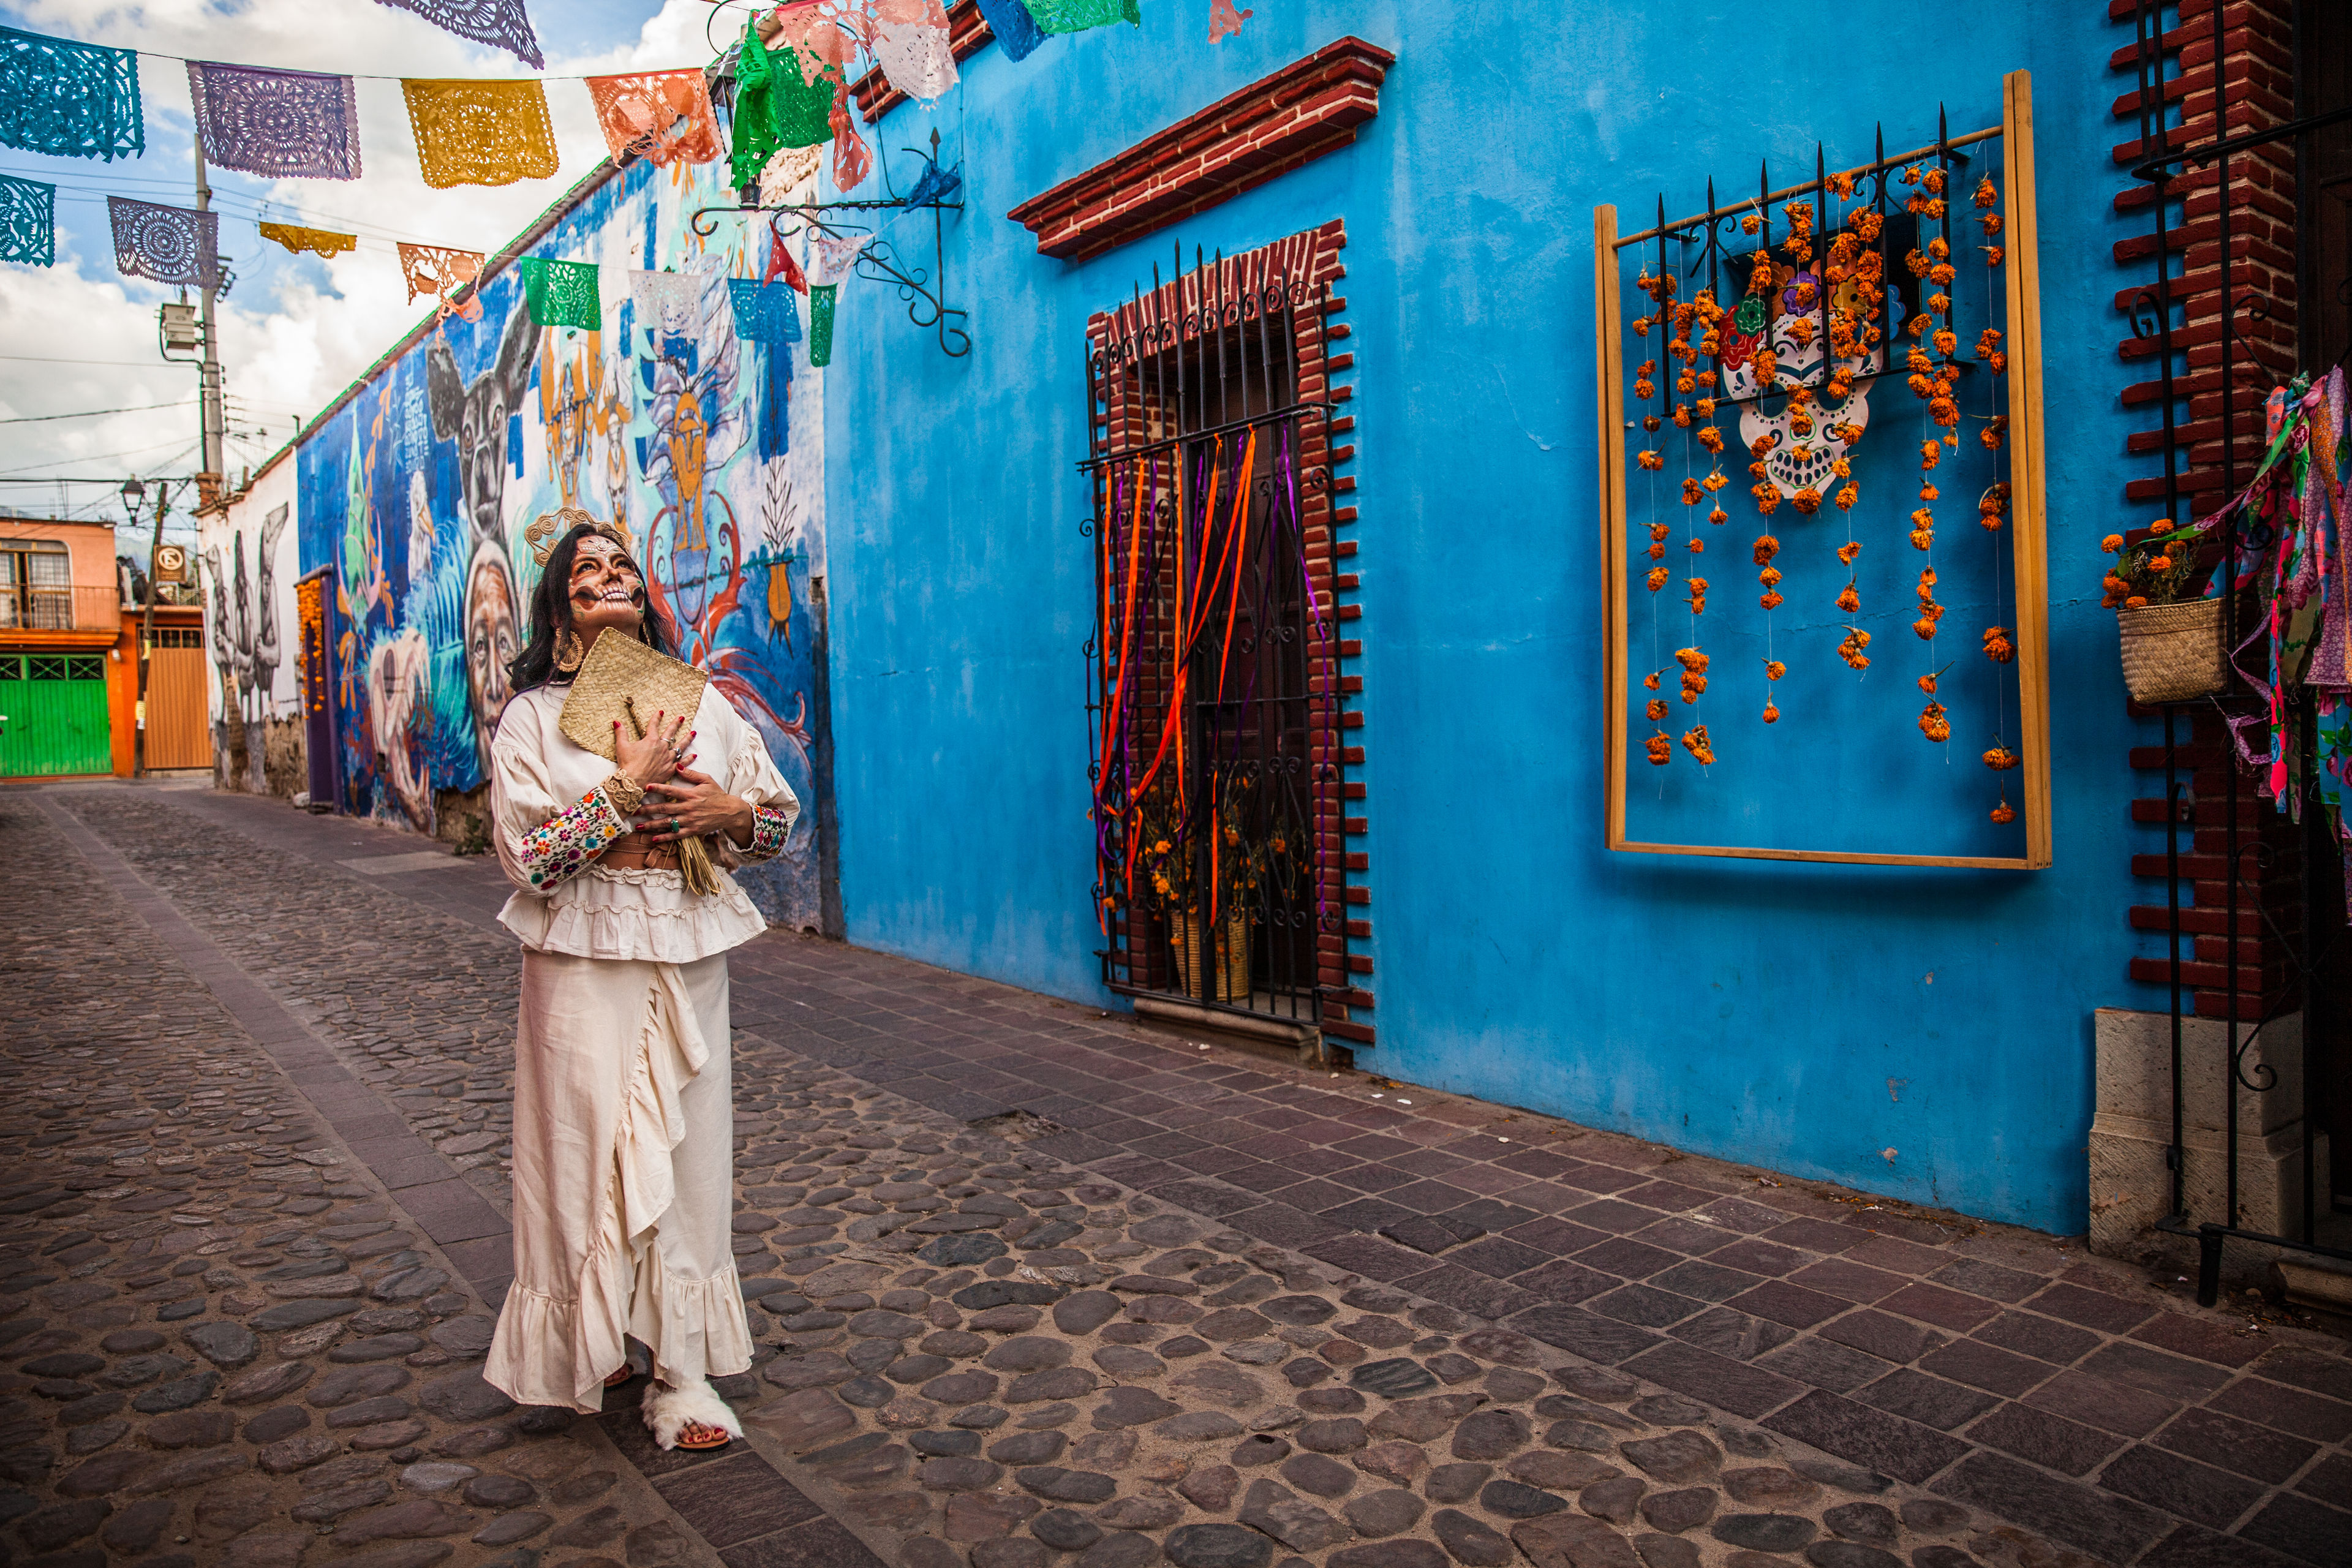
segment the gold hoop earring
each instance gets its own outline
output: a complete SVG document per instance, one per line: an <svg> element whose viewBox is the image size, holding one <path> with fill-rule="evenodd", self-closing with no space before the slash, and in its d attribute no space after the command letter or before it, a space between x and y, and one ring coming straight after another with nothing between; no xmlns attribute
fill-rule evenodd
<svg viewBox="0 0 2352 1568"><path fill-rule="evenodd" d="M574 673L584 660L584 649L574 631L567 630L560 643L556 663L557 669L566 674Z"/></svg>

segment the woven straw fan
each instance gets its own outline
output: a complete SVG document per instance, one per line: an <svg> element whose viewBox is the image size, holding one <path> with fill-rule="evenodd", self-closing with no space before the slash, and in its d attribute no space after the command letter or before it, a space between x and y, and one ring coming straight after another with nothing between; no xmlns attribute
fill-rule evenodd
<svg viewBox="0 0 2352 1568"><path fill-rule="evenodd" d="M704 672L627 637L599 635L577 672L560 714L560 730L572 742L607 760L617 761L614 723L626 724L635 737L644 737L658 714L695 716L709 677ZM681 878L691 891L708 896L719 890L709 843L700 837L678 841Z"/></svg>

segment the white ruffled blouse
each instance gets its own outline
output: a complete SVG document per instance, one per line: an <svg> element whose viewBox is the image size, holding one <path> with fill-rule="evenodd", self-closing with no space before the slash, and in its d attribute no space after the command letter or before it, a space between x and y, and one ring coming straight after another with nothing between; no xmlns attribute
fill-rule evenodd
<svg viewBox="0 0 2352 1568"><path fill-rule="evenodd" d="M502 866L516 887L499 919L530 950L594 958L684 964L734 948L764 931L766 921L722 868L718 893L704 897L687 890L678 870L655 868L607 869L595 858L632 827L604 791L615 765L562 735L559 717L570 687L550 684L521 692L508 702L493 745L492 832ZM721 862L749 863L771 858L782 850L801 806L756 732L713 687L706 686L692 726L694 767L754 806L754 837L749 849L727 842Z"/></svg>

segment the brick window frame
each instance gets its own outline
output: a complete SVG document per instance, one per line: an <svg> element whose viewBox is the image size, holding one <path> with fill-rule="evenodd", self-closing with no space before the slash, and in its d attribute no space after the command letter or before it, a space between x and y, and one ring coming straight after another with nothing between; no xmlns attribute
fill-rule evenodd
<svg viewBox="0 0 2352 1568"><path fill-rule="evenodd" d="M1368 854L1360 846L1368 830L1365 782L1351 773L1364 764L1361 659L1362 616L1354 526L1359 519L1353 434L1354 355L1339 346L1349 338L1345 297L1335 291L1344 275L1345 222L1335 219L1253 250L1212 264L1229 298L1280 276L1306 281L1314 303L1290 314L1297 402L1330 404L1328 418L1301 421L1298 462L1302 479L1319 468L1328 482L1301 484L1299 521L1309 588L1317 612L1331 629L1331 652L1319 661L1309 683L1319 731L1309 750L1315 763L1339 762L1339 776L1317 778L1313 799L1320 898L1338 916L1338 928L1316 935L1322 1034L1360 1049L1374 1047L1370 898ZM1089 318L1087 330L1089 353L1104 355L1116 342L1176 328L1200 304L1202 272L1195 269ZM1142 441L1147 411L1122 377L1109 377L1088 447L1098 452L1117 437Z"/></svg>

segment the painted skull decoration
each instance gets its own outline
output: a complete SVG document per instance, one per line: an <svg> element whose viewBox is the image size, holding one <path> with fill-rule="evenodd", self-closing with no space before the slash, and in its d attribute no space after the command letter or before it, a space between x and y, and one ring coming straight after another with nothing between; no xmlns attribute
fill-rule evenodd
<svg viewBox="0 0 2352 1568"><path fill-rule="evenodd" d="M1833 486L1832 467L1868 426L1870 378L1885 368L1884 346L1840 362L1852 376L1852 391L1841 404L1829 401L1817 385L1810 435L1796 435L1791 406L1783 401L1776 413L1754 400L1738 402L1742 442L1749 447L1769 434L1779 437L1763 459L1769 478L1786 499L1807 488L1824 497ZM1759 391L1785 391L1819 376L1827 349L1818 304L1800 305L1800 297L1818 300L1818 279L1810 270L1792 273L1772 295L1778 312L1770 322L1770 344L1778 363L1772 388L1759 388L1755 373L1754 352L1766 342L1763 297L1748 295L1727 321L1720 365L1725 393L1734 400L1753 399ZM1790 328L1801 317L1816 329L1801 346ZM1851 440L1832 433L1843 426L1851 426Z"/></svg>

